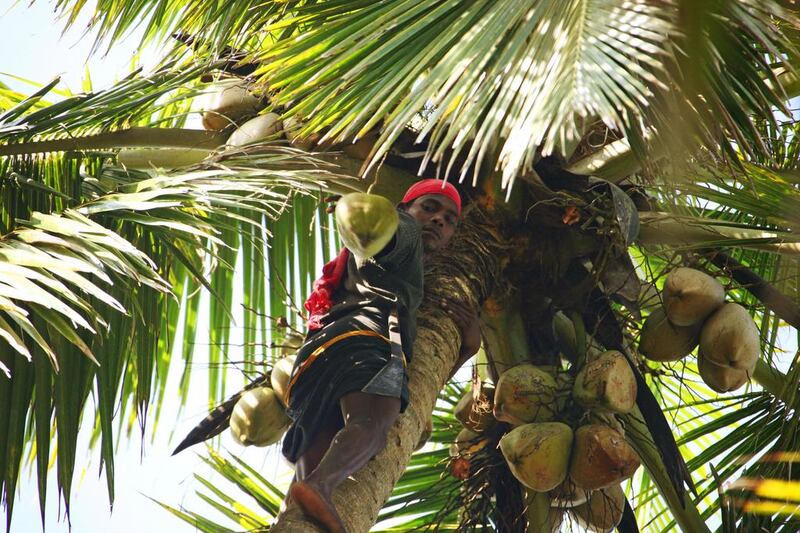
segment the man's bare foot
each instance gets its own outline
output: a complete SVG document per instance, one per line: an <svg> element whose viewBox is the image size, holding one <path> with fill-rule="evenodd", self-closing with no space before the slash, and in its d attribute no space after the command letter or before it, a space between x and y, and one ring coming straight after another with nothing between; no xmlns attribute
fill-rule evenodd
<svg viewBox="0 0 800 533"><path fill-rule="evenodd" d="M316 488L305 482L299 481L292 484L289 490L289 495L309 517L313 518L328 529L330 533L347 533L338 514L332 502L325 498Z"/></svg>

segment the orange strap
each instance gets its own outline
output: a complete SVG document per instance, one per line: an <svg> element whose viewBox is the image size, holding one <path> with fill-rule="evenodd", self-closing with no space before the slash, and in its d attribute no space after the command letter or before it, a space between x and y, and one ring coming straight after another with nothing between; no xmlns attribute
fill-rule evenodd
<svg viewBox="0 0 800 533"><path fill-rule="evenodd" d="M292 388L299 376L328 348L337 342L353 336L366 336L377 337L382 339L389 343L389 339L379 333L368 330L356 330L343 333L327 341L318 347L302 362L297 371L292 377L287 387L284 399L287 406Z"/></svg>

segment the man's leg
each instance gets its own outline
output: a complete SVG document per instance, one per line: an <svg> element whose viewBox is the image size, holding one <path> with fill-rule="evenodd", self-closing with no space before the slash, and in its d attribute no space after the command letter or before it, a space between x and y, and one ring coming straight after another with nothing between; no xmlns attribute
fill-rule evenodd
<svg viewBox="0 0 800 533"><path fill-rule="evenodd" d="M290 489L290 495L302 507L305 512L322 523L331 531L336 533L344 531L339 518L331 501L331 494L342 481L359 469L384 448L388 432L394 423L400 411L400 399L358 392L353 392L341 398L340 403L344 420L344 427L337 433L319 464L304 480L294 483Z"/></svg>
<svg viewBox="0 0 800 533"><path fill-rule="evenodd" d="M343 422L341 417L337 411L318 431L314 440L303 454L297 461L295 467L295 479L299 481L303 480L315 470L328 450L335 436L343 428Z"/></svg>

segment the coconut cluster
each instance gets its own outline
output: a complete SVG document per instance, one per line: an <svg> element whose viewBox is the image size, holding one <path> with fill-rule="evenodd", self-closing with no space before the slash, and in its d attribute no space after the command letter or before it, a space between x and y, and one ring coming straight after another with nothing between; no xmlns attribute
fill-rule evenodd
<svg viewBox="0 0 800 533"><path fill-rule="evenodd" d="M624 430L615 415L630 412L635 405L637 389L635 376L624 354L616 351L606 351L594 356L574 375L549 367L521 364L506 370L499 378L494 391L468 392L457 405L455 416L465 425L450 451L455 457L453 473L463 478L469 475L467 460L490 442L486 433L500 421L513 427L499 439L499 448L511 472L528 493L546 493L554 513L569 514L593 531L611 531L621 520L624 498L618 484L633 475L640 464L639 457L625 439ZM488 399L492 409L485 407Z"/></svg>
<svg viewBox="0 0 800 533"><path fill-rule="evenodd" d="M300 138L300 132L304 125L297 117L289 117L283 120L275 112L265 112L269 103L267 99L254 93L244 80L237 78L229 78L212 83L198 100L202 116L202 126L209 131L223 131L233 129L226 142L227 147L241 147L265 141L287 138L294 146L308 150L315 143L316 137ZM145 170L157 168L170 170L198 164L212 154L212 150L197 148L132 148L121 150L118 155L118 163L128 168Z"/></svg>
<svg viewBox="0 0 800 533"><path fill-rule="evenodd" d="M649 315L642 328L639 347L639 352L648 359L659 362L678 361L691 353L699 345L697 365L701 378L712 389L718 392L728 392L738 389L748 381L754 370L760 354L760 337L758 329L746 309L735 303L725 303L725 290L719 282L707 274L691 268L679 267L670 273L665 283L663 294L663 306Z"/></svg>
<svg viewBox="0 0 800 533"><path fill-rule="evenodd" d="M288 388L296 356L288 352L299 346L297 338L287 338L285 347L281 349L282 356L271 369L269 386L260 386L245 392L235 404L230 420L230 430L235 441L243 445L267 446L278 442L288 428L291 421L285 411Z"/></svg>

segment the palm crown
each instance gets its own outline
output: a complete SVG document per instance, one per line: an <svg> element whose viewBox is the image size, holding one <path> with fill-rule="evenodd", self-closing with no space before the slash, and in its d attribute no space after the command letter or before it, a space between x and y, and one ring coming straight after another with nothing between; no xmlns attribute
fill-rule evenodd
<svg viewBox="0 0 800 533"><path fill-rule="evenodd" d="M0 86L0 175L3 179L0 281L2 351L0 386L0 473L9 518L25 447L34 447L42 496L55 423L58 481L69 504L77 433L87 396L95 390L102 457L113 496L114 412L119 401L144 424L150 401L162 399L176 323L197 313L200 287L210 291L210 399L218 402L226 376L223 363L234 283L244 285L245 370L255 373L276 356L255 349L258 344L277 343L303 323L294 302L304 299L319 259L329 260L335 238L319 195L368 188L395 200L419 171L469 183L475 209L449 266L480 264L471 272L434 265L431 279L484 304L484 347L475 381L496 379L497 366L529 361L547 365L554 348L543 341L556 311L569 318L579 338L628 351L652 400L622 422L647 471L626 484L639 526L704 531L712 516L725 527L796 531L793 504L751 480L764 477L792 483L793 455L798 449L796 394L800 365L781 359L776 340L780 326L800 327L797 278L797 134L788 101L797 96L797 8L793 2L597 0L463 2L438 0L238 2L97 0L93 21L107 47L137 24L145 26L144 41L162 47L164 63L153 73L136 72L109 89L48 102L54 82L27 98ZM665 275L678 264L699 267L726 281L726 299L744 304L759 325L762 353L751 378L761 386L719 397L704 384L692 359L669 365L650 364L635 354L643 318L656 308ZM525 527L509 518L525 506L513 477L487 451L485 478L438 481L446 454L440 449L416 454L381 516L399 518L407 529L434 522L444 527ZM234 125L217 132L186 129L185 120L207 79L221 74L242 78L265 111L296 121L295 144L279 141L246 148L221 148ZM119 151L128 148L207 149L202 162L168 171L134 170L118 165ZM262 484L241 483L272 516L281 492L246 465L230 463L212 451L208 461L234 481L254 478ZM441 391L433 442L452 442L456 431L444 406L455 403L462 391L451 385ZM419 383L420 415L398 431L417 437L442 382ZM259 512L227 512L244 527L267 527ZM68 21L85 8L84 2L58 2ZM428 330L454 331L446 321L428 320ZM210 531L219 526L201 517L185 515ZM735 481L731 499L718 496L723 484ZM579 366L587 348L581 339L572 366ZM218 509L232 503L231 497L215 491ZM241 276L232 275L238 256L244 260ZM396 457L394 468L402 470L409 457ZM191 361L191 343L186 342L182 357ZM444 358L436 375L449 373ZM184 341L198 333L187 326Z"/></svg>

